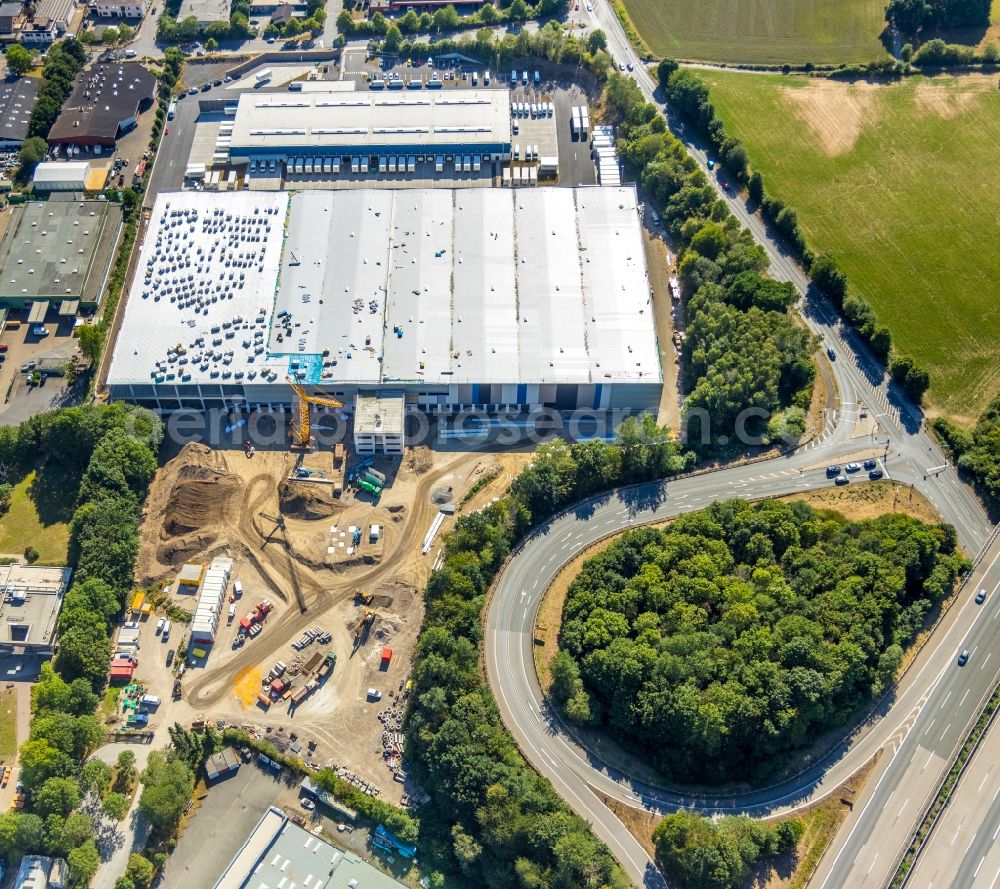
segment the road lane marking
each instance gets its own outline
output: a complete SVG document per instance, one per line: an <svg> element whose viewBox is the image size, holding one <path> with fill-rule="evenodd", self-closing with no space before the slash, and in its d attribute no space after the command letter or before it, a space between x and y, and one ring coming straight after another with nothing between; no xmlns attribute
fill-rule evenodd
<svg viewBox="0 0 1000 889"><path fill-rule="evenodd" d="M945 736L950 728L951 727L951 723L949 723L938 740L943 741Z"/></svg>
<svg viewBox="0 0 1000 889"><path fill-rule="evenodd" d="M981 667L980 668L981 670L985 668L989 660L992 653L993 652L989 652L983 662Z"/></svg>
<svg viewBox="0 0 1000 889"><path fill-rule="evenodd" d="M961 707L969 693L969 689L966 689L965 693L957 706Z"/></svg>
<svg viewBox="0 0 1000 889"><path fill-rule="evenodd" d="M951 692L949 689L949 691L941 705L939 709L943 709L948 700L949 700L951 696Z"/></svg>
<svg viewBox="0 0 1000 889"><path fill-rule="evenodd" d="M866 874L866 875L871 873L872 868L873 868L878 857L878 852L876 852L875 856L874 856Z"/></svg>

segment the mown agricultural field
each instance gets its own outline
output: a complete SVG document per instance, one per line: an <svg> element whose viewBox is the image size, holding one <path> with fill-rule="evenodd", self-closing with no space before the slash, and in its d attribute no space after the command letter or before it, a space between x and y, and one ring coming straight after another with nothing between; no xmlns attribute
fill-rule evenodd
<svg viewBox="0 0 1000 889"><path fill-rule="evenodd" d="M660 56L727 63L802 64L809 62L816 64L866 61L886 55L878 37L884 27L885 0L623 0L636 27L653 52Z"/></svg>
<svg viewBox="0 0 1000 889"><path fill-rule="evenodd" d="M856 289L870 300L880 320L890 327L895 344L931 373L930 408L963 423L971 423L1000 388L1000 302L997 297L1000 274L1000 209L996 184L1000 178L1000 94L995 76L912 78L900 84L882 85L731 72L701 71L717 110L729 132L743 140L769 191L794 209L811 248L832 253Z"/></svg>

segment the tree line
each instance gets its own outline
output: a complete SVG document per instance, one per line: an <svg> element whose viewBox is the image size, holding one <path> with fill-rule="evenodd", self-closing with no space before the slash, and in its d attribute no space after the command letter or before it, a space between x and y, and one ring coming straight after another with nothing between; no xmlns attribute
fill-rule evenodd
<svg viewBox="0 0 1000 889"><path fill-rule="evenodd" d="M181 4L180 0L166 0L163 11L157 23L157 40L170 43L196 40L203 32L196 16L192 15L177 19ZM228 21L210 22L203 31L206 42L211 39L217 45L218 41L227 39L242 40L251 36L250 18L250 0L230 0L230 15Z"/></svg>
<svg viewBox="0 0 1000 889"><path fill-rule="evenodd" d="M755 865L775 856L793 852L804 832L804 824L795 818L772 824L752 819L746 816L728 816L715 821L688 811L681 811L665 816L653 831L653 839L658 859L679 889L733 889L746 883Z"/></svg>
<svg viewBox="0 0 1000 889"><path fill-rule="evenodd" d="M1000 395L988 405L972 431L956 425L944 417L935 418L930 424L952 459L956 462L959 472L973 483L992 511L1000 510Z"/></svg>
<svg viewBox="0 0 1000 889"><path fill-rule="evenodd" d="M558 21L551 20L535 33L522 29L516 34L508 32L497 39L490 27L482 27L473 35L437 39L432 42L404 37L401 27L406 15L397 22L388 22L384 38L375 45L377 50L394 53L400 57L418 60L455 53L480 60L483 65L497 72L517 62L531 59L585 68L596 77L603 78L611 67L611 57L607 50L606 34L599 30L591 31L584 39L564 28ZM338 29L343 22L344 12L338 18Z"/></svg>
<svg viewBox="0 0 1000 889"><path fill-rule="evenodd" d="M83 764L89 754L103 742L104 731L96 712L109 665L111 649L110 630L131 589L132 571L138 544L139 509L157 464L155 454L162 436L160 420L150 412L118 404L68 408L35 416L16 427L0 427L0 460L13 475L36 467L43 480L47 471L57 471L75 508L71 522L70 561L76 568L59 617L58 651L54 663L44 665L32 692L31 732L19 751L20 779L28 794L28 809L0 815L0 854L10 861L24 854L39 853L66 858L74 885L87 885L99 865L93 818L83 808L85 801L92 798L104 817L120 821L129 805L120 785L113 782L111 766L96 762ZM121 889L149 889L140 879ZM121 762L119 776L132 766Z"/></svg>
<svg viewBox="0 0 1000 889"><path fill-rule="evenodd" d="M885 12L885 16L887 23L905 35L918 35L925 30L967 27L988 27L990 23L991 0L890 0Z"/></svg>
<svg viewBox="0 0 1000 889"><path fill-rule="evenodd" d="M738 775L761 781L794 750L825 730L844 723L858 706L889 685L932 606L946 596L967 564L957 550L955 530L949 525L928 525L899 513L855 523L801 501L751 504L735 499L677 518L667 530L646 528L627 533L608 550L587 561L568 591L560 634L561 652L552 665L552 694L572 722L603 727L674 781L720 781Z"/></svg>
<svg viewBox="0 0 1000 889"><path fill-rule="evenodd" d="M46 54L42 70L42 83L29 119L29 137L46 138L60 112L65 101L71 94L76 76L82 68L87 58L86 50L80 42L73 39L63 39L53 44Z"/></svg>
<svg viewBox="0 0 1000 889"><path fill-rule="evenodd" d="M740 432L766 440L784 438L792 442L805 431L805 409L809 405L816 368L811 357L817 342L790 312L797 299L793 286L763 277L768 264L765 252L731 214L682 144L669 132L657 108L646 101L633 80L613 72L608 77L606 95L609 108L618 120L618 151L652 203L660 210L665 228L679 248L678 274L686 294L684 358L685 424L686 438L700 452L733 451Z"/></svg>
<svg viewBox="0 0 1000 889"><path fill-rule="evenodd" d="M867 299L850 288L847 277L829 253L816 254L808 246L794 210L766 191L761 172L752 169L747 151L738 139L727 133L711 102L707 86L693 71L680 69L675 61L670 59L660 62L657 73L660 86L670 103L687 122L708 139L722 164L738 182L745 184L750 199L790 246L809 274L814 285L837 309L879 359L886 364L891 376L918 405L930 383L929 374L911 359L894 348L889 328L879 322L874 309Z"/></svg>
<svg viewBox="0 0 1000 889"><path fill-rule="evenodd" d="M386 39L383 48L386 52L399 52L401 36L422 33L439 33L477 25L490 26L548 16L566 8L566 0L539 0L534 5L522 0L502 1L497 3L485 2L474 12L461 16L454 5L439 7L432 13L428 11L418 13L411 8L403 16L396 19L387 19L381 12L377 12L367 19L355 19L349 10L343 9L336 20L338 32L346 38L362 36L382 37Z"/></svg>
<svg viewBox="0 0 1000 889"><path fill-rule="evenodd" d="M460 517L446 538L443 566L431 575L425 593L426 612L412 674L414 686L406 716L408 768L432 796L420 812L420 851L432 886L549 887L556 889L617 889L630 883L606 848L594 838L586 822L570 812L547 781L527 765L500 719L497 707L479 669L483 606L487 589L515 543L565 505L623 483L646 481L686 469L691 459L665 430L657 430L652 420L627 419L615 444L597 441L568 445L560 441L540 445L534 460L514 482L510 494L481 511Z"/></svg>

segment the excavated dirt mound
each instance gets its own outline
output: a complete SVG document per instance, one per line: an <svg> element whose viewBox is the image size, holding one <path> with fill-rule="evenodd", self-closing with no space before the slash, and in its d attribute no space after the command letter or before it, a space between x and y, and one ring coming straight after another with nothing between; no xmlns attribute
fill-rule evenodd
<svg viewBox="0 0 1000 889"><path fill-rule="evenodd" d="M179 455L184 460L179 464L164 513L160 536L164 540L180 537L204 530L223 522L228 514L234 497L241 488L238 479L229 473L223 455L200 444L191 443Z"/></svg>
<svg viewBox="0 0 1000 889"><path fill-rule="evenodd" d="M339 512L344 508L342 503L332 496L330 486L296 482L287 479L280 482L278 489L279 503L281 511L284 515L299 519L312 520L327 518Z"/></svg>

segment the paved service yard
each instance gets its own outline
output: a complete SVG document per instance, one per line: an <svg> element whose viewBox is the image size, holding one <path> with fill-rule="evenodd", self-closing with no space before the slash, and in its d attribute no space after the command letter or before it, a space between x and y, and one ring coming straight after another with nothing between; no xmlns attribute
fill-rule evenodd
<svg viewBox="0 0 1000 889"><path fill-rule="evenodd" d="M42 339L31 334L31 326L24 321L26 311L11 312L10 320L22 320L21 328L14 330L4 330L0 336L0 341L8 345L5 359L0 365L0 393L4 394L0 406L0 425L15 425L33 415L65 404L72 395L67 388L65 378L49 377L39 387L30 387L26 374L20 372L21 366L30 360L53 357L67 359L76 351L77 341L72 335L74 318L68 317L58 318L52 309L44 323L50 334Z"/></svg>
<svg viewBox="0 0 1000 889"><path fill-rule="evenodd" d="M160 884L161 889L210 889L243 843L252 828L286 785L271 772L258 768L255 760L248 764L243 764L236 775L211 787L188 824L168 862Z"/></svg>

